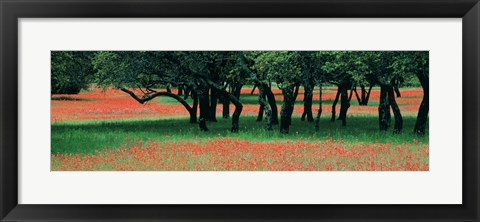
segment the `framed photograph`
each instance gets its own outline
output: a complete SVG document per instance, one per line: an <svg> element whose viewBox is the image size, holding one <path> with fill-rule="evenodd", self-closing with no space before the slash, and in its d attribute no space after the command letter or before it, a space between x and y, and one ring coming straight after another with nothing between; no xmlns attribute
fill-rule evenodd
<svg viewBox="0 0 480 222"><path fill-rule="evenodd" d="M332 0L294 1L288 0L260 1L165 1L161 0L133 1L100 1L78 0L50 1L0 1L1 26L0 154L0 221L95 221L99 220L154 221L200 220L235 221L300 221L304 220L333 221L479 221L479 162L478 141L480 6L477 0L354 1Z"/></svg>

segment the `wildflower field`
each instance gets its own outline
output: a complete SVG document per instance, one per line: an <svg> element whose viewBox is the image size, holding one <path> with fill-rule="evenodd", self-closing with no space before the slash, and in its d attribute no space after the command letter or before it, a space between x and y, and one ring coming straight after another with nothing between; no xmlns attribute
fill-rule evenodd
<svg viewBox="0 0 480 222"><path fill-rule="evenodd" d="M415 136L413 130L423 94L422 88L400 88L401 96L396 99L403 117L403 133L393 135L393 130L379 131L378 109L380 92L379 88L373 88L368 105L360 107L353 97L347 116L348 124L342 127L341 121L331 122L331 111L337 88L324 88L322 98L322 114L318 130L315 129L315 122L301 121L304 89L300 88L293 112L289 134L282 134L277 130L267 131L264 127L264 122L256 122L259 108L257 88L251 95L252 87L244 87L241 92L240 100L243 105L239 129L237 133L229 131L232 118L222 118L222 105L217 106L217 122L208 122L209 131L200 131L198 124L189 123L189 114L181 104L169 97L158 97L143 104L139 103L120 90L91 88L76 94L66 94L52 95L51 106L51 171L89 171L94 170L107 171L111 170L130 171L222 171L226 170L245 171L429 171L429 152L428 127L426 136ZM281 107L283 97L280 90L272 88L279 111ZM319 91L315 88L313 99L313 114L317 114ZM234 106L230 105L231 114L234 110ZM340 108L337 104L337 116ZM193 103L190 98L186 102Z"/></svg>

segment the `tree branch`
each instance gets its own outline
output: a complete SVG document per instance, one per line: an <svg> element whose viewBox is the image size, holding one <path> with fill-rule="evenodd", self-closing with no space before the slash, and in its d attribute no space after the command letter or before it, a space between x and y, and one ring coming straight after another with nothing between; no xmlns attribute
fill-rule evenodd
<svg viewBox="0 0 480 222"><path fill-rule="evenodd" d="M138 102L142 104L155 98L159 96L167 96L175 99L183 105L187 110L187 111L191 112L192 108L186 101L179 96L175 94L167 92L156 92L152 94L146 95L145 95L141 98L137 96L134 92L128 89L124 88L120 88L120 90L128 94Z"/></svg>

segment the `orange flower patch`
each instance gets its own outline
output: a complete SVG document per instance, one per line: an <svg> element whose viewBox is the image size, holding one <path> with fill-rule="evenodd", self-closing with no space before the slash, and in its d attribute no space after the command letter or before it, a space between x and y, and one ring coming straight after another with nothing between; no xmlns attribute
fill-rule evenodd
<svg viewBox="0 0 480 222"><path fill-rule="evenodd" d="M180 103L176 104L169 104L156 101L151 101L144 104L139 103L122 91L110 89L105 91L99 89L95 89L89 92L82 92L76 95L56 95L52 96L51 107L51 120L55 122L59 121L82 120L111 119L129 119L134 118L157 117L188 116L188 112ZM416 89L401 89L402 97L396 99L401 111L403 115L416 115L423 96L423 89ZM348 115L377 115L378 109L377 105L362 106L358 106L356 100L355 95L353 95L351 103L352 105L348 111ZM247 115L254 115L258 113L259 108L259 104L244 104L242 114ZM325 88L322 97L324 101L329 100L335 100L336 88ZM372 90L370 98L370 103L378 103L379 97L379 90ZM294 110L294 114L303 114L303 105L297 104ZM276 99L281 102L283 98L279 89L273 89ZM325 103L322 108L324 114L331 112L331 105ZM303 89L300 89L297 101L303 101ZM318 88L314 92L314 101L319 101ZM222 104L217 105L217 114L221 116L222 110ZM251 92L252 88L244 88L241 93L248 94ZM318 105L313 104L313 112L316 113L318 109ZM234 110L234 106L230 104L230 110L232 114ZM337 113L340 108L340 104L337 104ZM259 94L257 89L254 94ZM176 93L176 89L171 92ZM277 110L280 110L280 105ZM136 92L140 95L142 93Z"/></svg>
<svg viewBox="0 0 480 222"><path fill-rule="evenodd" d="M389 143L350 144L341 140L337 141L327 137L324 141L314 142L305 142L301 140L273 142L254 142L232 138L217 138L209 140L182 141L178 142L168 141L131 142L118 149L106 149L93 155L74 155L52 154L51 169L55 171L90 171L101 170L136 171L140 170L153 171L288 171L429 171L428 163L429 145L414 140L413 143L396 145Z"/></svg>
<svg viewBox="0 0 480 222"><path fill-rule="evenodd" d="M125 93L119 90L108 90L104 91L97 89L90 92L85 92L75 95L56 95L52 97L51 120L54 121L81 120L110 119L118 119L139 118L150 117L173 116L188 116L187 110L180 104L176 105L168 104L162 104L155 102L149 102L142 105Z"/></svg>

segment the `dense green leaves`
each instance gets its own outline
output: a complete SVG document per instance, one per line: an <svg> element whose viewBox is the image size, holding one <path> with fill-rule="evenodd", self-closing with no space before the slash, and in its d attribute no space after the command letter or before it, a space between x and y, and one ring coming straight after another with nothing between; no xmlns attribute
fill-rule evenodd
<svg viewBox="0 0 480 222"><path fill-rule="evenodd" d="M76 94L80 92L80 90L86 88L88 83L91 82L93 73L93 68L91 61L94 52L61 51L51 51L51 94Z"/></svg>
<svg viewBox="0 0 480 222"><path fill-rule="evenodd" d="M103 51L97 53L93 60L93 64L96 71L96 77L95 82L98 86L105 87L111 86L118 87L128 87L148 90L169 85L178 85L185 81L189 77L188 73L183 72L178 65L177 55L169 52L157 52L147 51L143 52L129 51L114 52L110 51Z"/></svg>
<svg viewBox="0 0 480 222"><path fill-rule="evenodd" d="M378 84L388 84L394 80L399 80L402 84L419 86L417 76L420 72L428 74L428 52L420 51L404 52L382 51L328 51L324 52L304 51L249 51L243 52L221 51L112 51L87 52L53 52L52 53L52 93L77 93L89 83L94 83L102 87L127 87L147 89L169 86L194 85L197 79L211 79L218 83L230 84L234 83L245 84L252 84L252 71L261 82L269 84L274 81L280 87L312 84L340 84L344 82L361 85Z"/></svg>
<svg viewBox="0 0 480 222"><path fill-rule="evenodd" d="M325 52L303 51L254 51L242 52L220 51L171 51L167 52L155 51L140 52L136 51L104 51L96 53L93 62L96 72L96 77L94 82L100 86L151 88L168 86L193 85L197 79L209 79L219 83L230 84L234 83L245 84L252 84L251 72L254 72L259 81L266 83L276 82L279 87L284 87L311 84L339 84L346 83L363 85L372 84L389 84L394 80L408 81L408 85L419 85L415 72L422 69L428 59L428 52L358 51L335 51ZM61 66L55 70L63 70Z"/></svg>
<svg viewBox="0 0 480 222"><path fill-rule="evenodd" d="M395 75L400 75L407 79L411 79L412 76L416 76L421 75L428 78L429 74L429 56L428 52L420 51L410 51L408 52L398 52L397 55L391 65L392 68Z"/></svg>

